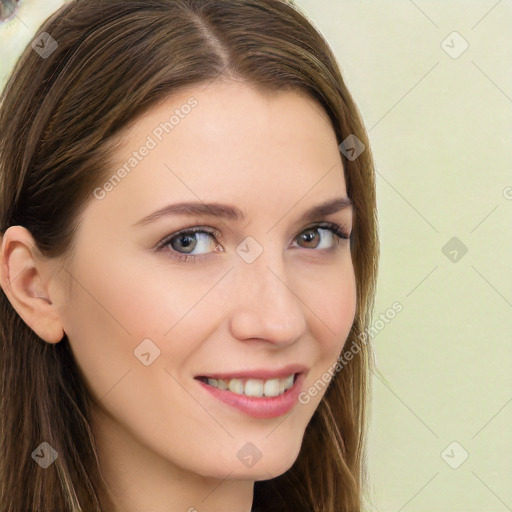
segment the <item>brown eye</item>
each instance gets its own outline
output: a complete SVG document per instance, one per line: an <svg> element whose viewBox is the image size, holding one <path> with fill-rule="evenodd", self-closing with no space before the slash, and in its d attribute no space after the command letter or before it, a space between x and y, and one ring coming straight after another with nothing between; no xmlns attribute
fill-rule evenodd
<svg viewBox="0 0 512 512"><path fill-rule="evenodd" d="M308 248L316 248L319 242L319 237L317 228L312 228L314 229L309 229L301 234L300 237L306 244L307 249Z"/></svg>
<svg viewBox="0 0 512 512"><path fill-rule="evenodd" d="M315 226L302 232L298 237L305 244L300 247L308 249L327 249L325 250L333 249L343 240L349 239L350 235L337 224L330 223L326 225Z"/></svg>

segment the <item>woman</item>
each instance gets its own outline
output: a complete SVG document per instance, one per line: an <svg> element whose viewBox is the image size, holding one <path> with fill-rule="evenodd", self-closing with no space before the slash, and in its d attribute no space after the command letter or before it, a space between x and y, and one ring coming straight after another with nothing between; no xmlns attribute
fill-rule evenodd
<svg viewBox="0 0 512 512"><path fill-rule="evenodd" d="M2 388L0 501L4 511L329 511L360 511L364 487L365 402L371 357L365 338L374 296L378 248L373 165L363 124L329 47L303 14L289 2L274 0L113 0L71 0L44 24L21 57L3 92L0 114L1 224L1 298Z"/></svg>

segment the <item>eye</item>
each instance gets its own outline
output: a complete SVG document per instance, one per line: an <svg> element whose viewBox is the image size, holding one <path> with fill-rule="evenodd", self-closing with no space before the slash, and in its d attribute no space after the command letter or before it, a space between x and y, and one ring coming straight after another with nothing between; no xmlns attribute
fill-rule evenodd
<svg viewBox="0 0 512 512"><path fill-rule="evenodd" d="M205 255L210 252L221 252L221 248L216 239L219 234L215 231L211 231L204 228L190 228L166 238L158 244L157 249L169 248L172 255L181 261L187 261L194 260L199 256Z"/></svg>
<svg viewBox="0 0 512 512"><path fill-rule="evenodd" d="M328 223L326 224L313 226L302 232L298 238L307 244L304 248L313 249L317 249L334 250L339 244L341 240L346 240L350 238L350 235L342 228L338 225L333 223ZM317 234L322 233L320 236Z"/></svg>

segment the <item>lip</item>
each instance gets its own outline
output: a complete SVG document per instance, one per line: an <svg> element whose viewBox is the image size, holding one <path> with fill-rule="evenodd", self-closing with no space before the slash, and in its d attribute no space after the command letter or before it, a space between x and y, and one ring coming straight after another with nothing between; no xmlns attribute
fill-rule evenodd
<svg viewBox="0 0 512 512"><path fill-rule="evenodd" d="M262 369L258 369L224 373L207 373L195 376L198 377L204 377L224 380L228 380L236 378L245 379L250 379L248 378L267 380L275 378L283 378L293 374L300 374L304 373L308 370L305 366L297 364L293 364L276 370Z"/></svg>
<svg viewBox="0 0 512 512"><path fill-rule="evenodd" d="M209 378L219 378L223 380L233 378L260 378L265 380L272 378L284 377L293 373L296 374L295 380L293 386L277 397L251 397L237 394L227 390L221 390L211 386L200 380L196 379L199 384L212 397L247 415L255 418L266 419L274 418L288 414L298 402L298 397L302 389L305 376L305 371L297 372L292 370L299 366L290 366L278 371L263 371L259 370L244 372L217 374L218 377L212 376Z"/></svg>

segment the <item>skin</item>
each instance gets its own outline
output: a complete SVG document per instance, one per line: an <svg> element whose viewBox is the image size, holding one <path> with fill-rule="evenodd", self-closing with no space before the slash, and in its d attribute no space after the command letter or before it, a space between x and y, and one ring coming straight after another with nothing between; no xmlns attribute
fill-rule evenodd
<svg viewBox="0 0 512 512"><path fill-rule="evenodd" d="M326 390L326 386L305 405L297 403L290 414L268 419L254 418L211 397L193 377L212 373L265 368L275 369L297 362L308 367L303 389L309 389L337 359L354 320L356 300L355 279L348 240L338 240L327 229L313 229L313 242L300 238L314 223L334 222L352 231L352 207L309 221L300 220L303 213L312 206L347 194L336 137L326 113L312 100L300 93L287 91L268 95L244 83L220 81L183 90L152 108L127 129L123 145L116 154L112 174L144 143L155 127L193 96L199 104L102 200L92 197L83 213L72 260L44 259L37 251L30 233L20 225L8 228L1 240L1 285L23 320L47 343L58 343L66 333L74 354L94 401L92 418L102 472L111 495L103 497L110 511L250 512L255 481L276 477L291 467L298 455L305 429ZM147 215L167 205L184 201L218 202L240 207L248 217L242 222L210 216L168 216L146 225L133 225ZM220 231L219 240L205 234L196 236L196 262L183 262L170 245L158 252L155 248L161 240L182 229L197 226ZM236 253L237 246L249 235L255 239L264 251L250 265ZM151 339L161 354L147 367L133 354L143 339ZM261 459L250 468L241 462L236 453L250 441L261 451Z"/></svg>

